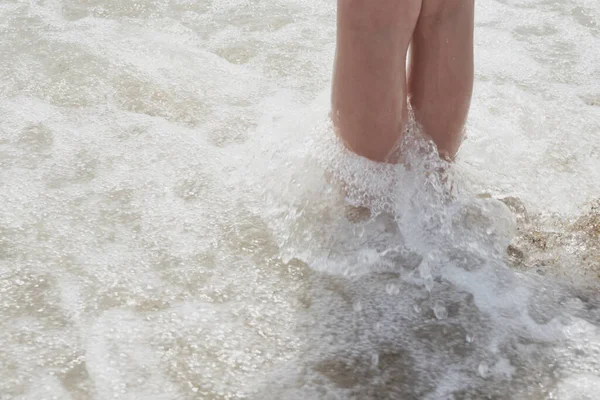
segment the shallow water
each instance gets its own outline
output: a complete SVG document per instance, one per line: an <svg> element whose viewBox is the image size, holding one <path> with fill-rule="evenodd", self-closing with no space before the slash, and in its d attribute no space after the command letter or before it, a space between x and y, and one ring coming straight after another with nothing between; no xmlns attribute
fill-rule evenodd
<svg viewBox="0 0 600 400"><path fill-rule="evenodd" d="M0 399L244 399L396 399L429 398L593 399L600 390L600 86L600 4L595 0L493 0L477 3L475 95L466 139L455 166L442 165L420 140L408 141L406 166L375 166L344 153L333 137L327 119L334 40L335 3L331 1L154 0L141 2L109 0L4 1L0 7L0 263Z"/></svg>

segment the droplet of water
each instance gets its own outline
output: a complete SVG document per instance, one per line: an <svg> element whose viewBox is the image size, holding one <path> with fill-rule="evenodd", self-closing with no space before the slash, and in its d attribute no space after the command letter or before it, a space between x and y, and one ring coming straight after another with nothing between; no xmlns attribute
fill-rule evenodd
<svg viewBox="0 0 600 400"><path fill-rule="evenodd" d="M488 376L489 372L489 367L487 363L483 362L481 362L478 367L477 371L479 376L483 378L485 378Z"/></svg>
<svg viewBox="0 0 600 400"><path fill-rule="evenodd" d="M433 308L434 313L437 319L440 320L446 319L448 317L448 313L447 309L442 301L436 301Z"/></svg>
<svg viewBox="0 0 600 400"><path fill-rule="evenodd" d="M467 334L466 337L466 342L469 343L473 343L474 339L474 336L470 334Z"/></svg>
<svg viewBox="0 0 600 400"><path fill-rule="evenodd" d="M376 353L372 355L371 360L372 366L373 368L377 368L379 363L379 354Z"/></svg>
<svg viewBox="0 0 600 400"><path fill-rule="evenodd" d="M417 304L414 304L413 307L413 311L414 309L415 313L420 314L422 309L421 310L421 306Z"/></svg>
<svg viewBox="0 0 600 400"><path fill-rule="evenodd" d="M431 293L432 289L434 285L434 281L432 276L430 275L425 277L424 276L423 282L424 280L425 289L426 287L427 291Z"/></svg>
<svg viewBox="0 0 600 400"><path fill-rule="evenodd" d="M355 312L361 312L362 310L362 305L360 301L358 301L354 303L353 308Z"/></svg>
<svg viewBox="0 0 600 400"><path fill-rule="evenodd" d="M395 295L399 294L399 289L397 285L393 284L387 284L386 287L386 291L388 294L389 295Z"/></svg>

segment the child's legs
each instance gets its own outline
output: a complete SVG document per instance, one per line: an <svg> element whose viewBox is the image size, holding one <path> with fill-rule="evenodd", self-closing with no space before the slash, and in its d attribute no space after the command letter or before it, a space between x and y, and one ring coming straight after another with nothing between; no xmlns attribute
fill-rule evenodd
<svg viewBox="0 0 600 400"><path fill-rule="evenodd" d="M415 30L411 47L409 86L409 96L417 122L421 124L426 134L432 138L438 147L441 155L450 158L454 157L460 145L472 95L474 70L473 55L474 0L422 0L422 10Z"/></svg>
<svg viewBox="0 0 600 400"><path fill-rule="evenodd" d="M388 161L403 132L407 117L406 55L420 12L421 0L338 0L338 17L337 44L332 93L332 117L337 133L349 149L360 155L376 161Z"/></svg>

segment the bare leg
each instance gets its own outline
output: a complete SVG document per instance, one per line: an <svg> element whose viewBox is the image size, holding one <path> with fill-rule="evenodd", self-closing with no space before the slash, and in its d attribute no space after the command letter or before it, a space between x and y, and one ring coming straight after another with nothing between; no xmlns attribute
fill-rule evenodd
<svg viewBox="0 0 600 400"><path fill-rule="evenodd" d="M406 55L420 12L422 0L338 0L337 46L332 95L332 117L337 133L348 148L354 152L375 161L388 161L391 154L402 135L407 115ZM416 90L422 92L419 86L415 86ZM422 112L429 109L419 108ZM419 61L427 58L418 57ZM414 75L418 82L419 75ZM414 99L422 99L421 95Z"/></svg>
<svg viewBox="0 0 600 400"><path fill-rule="evenodd" d="M473 48L474 0L422 0L422 10L415 31L411 48L409 87L410 100L416 119L438 147L441 156L452 159L456 154L460 145L470 104L473 86Z"/></svg>

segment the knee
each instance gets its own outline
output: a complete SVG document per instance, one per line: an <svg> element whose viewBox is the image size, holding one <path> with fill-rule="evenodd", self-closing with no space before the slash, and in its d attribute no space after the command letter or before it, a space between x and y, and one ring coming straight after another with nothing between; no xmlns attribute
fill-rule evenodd
<svg viewBox="0 0 600 400"><path fill-rule="evenodd" d="M397 29L412 25L413 27L419 16L421 7L421 0L402 1L396 0L338 0L338 19L340 23L349 27L359 29L377 30L394 28Z"/></svg>
<svg viewBox="0 0 600 400"><path fill-rule="evenodd" d="M421 13L421 17L446 18L466 10L473 9L474 7L474 0L423 0L423 3Z"/></svg>

